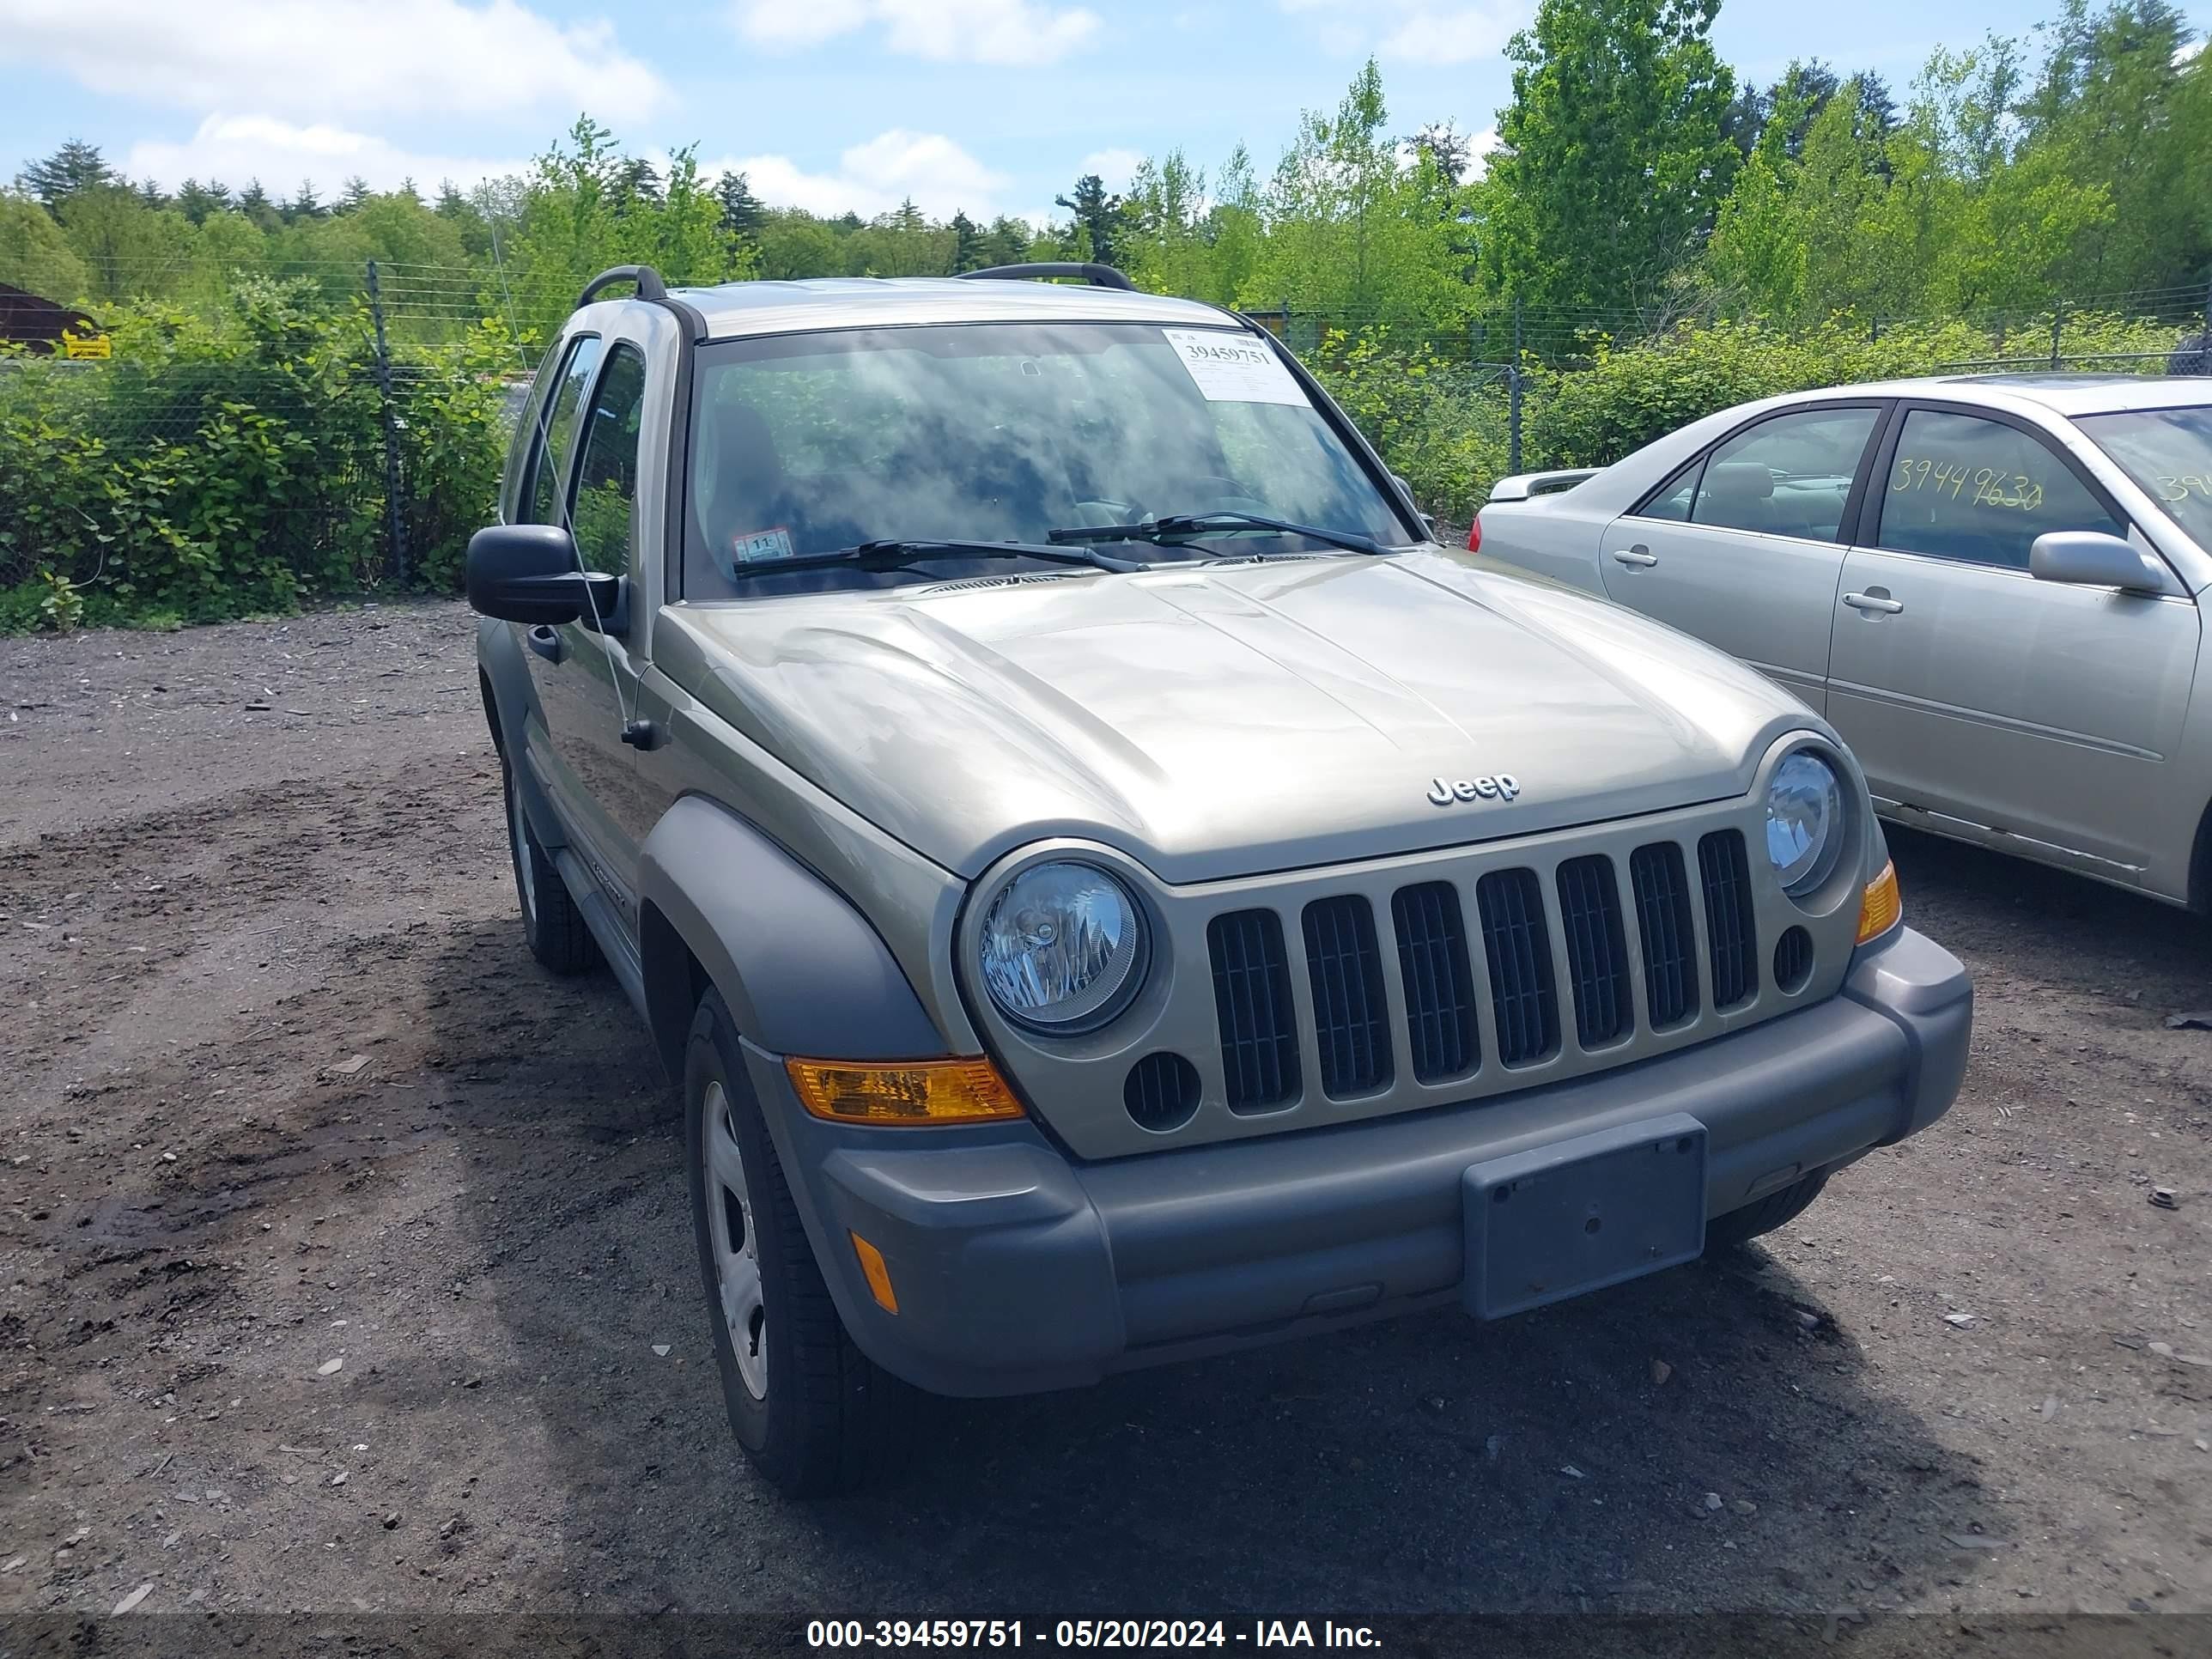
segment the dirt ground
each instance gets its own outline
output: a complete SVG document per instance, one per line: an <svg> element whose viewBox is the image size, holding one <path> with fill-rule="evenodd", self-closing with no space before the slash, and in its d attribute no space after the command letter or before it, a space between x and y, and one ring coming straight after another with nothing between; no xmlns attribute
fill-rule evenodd
<svg viewBox="0 0 2212 1659"><path fill-rule="evenodd" d="M1960 1104L1928 1134L1861 1163L1766 1246L1485 1330L1446 1315L1027 1401L931 1404L915 1472L892 1491L811 1508L787 1504L750 1475L723 1424L672 1133L641 1030L611 981L552 981L522 948L465 612L441 604L188 632L0 641L0 1613L143 1610L586 1610L989 1615L1361 1610L1788 1610L1838 1621L1881 1611L2212 1610L2212 1031L2166 1029L2168 1014L2212 1007L2212 933L2194 919L2067 877L1897 834L1909 919L1967 960L1979 994L1974 1061Z"/></svg>

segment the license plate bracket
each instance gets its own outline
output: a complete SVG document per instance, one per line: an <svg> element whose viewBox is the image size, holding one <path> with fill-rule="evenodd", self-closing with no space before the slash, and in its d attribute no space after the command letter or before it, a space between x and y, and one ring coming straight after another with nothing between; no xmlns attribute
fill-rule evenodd
<svg viewBox="0 0 2212 1659"><path fill-rule="evenodd" d="M1468 1166L1462 1177L1466 1264L1462 1297L1468 1314L1492 1320L1592 1291L1694 1259L1704 1249L1707 1170L1706 1132L1702 1122L1678 1112L1599 1131Z"/></svg>

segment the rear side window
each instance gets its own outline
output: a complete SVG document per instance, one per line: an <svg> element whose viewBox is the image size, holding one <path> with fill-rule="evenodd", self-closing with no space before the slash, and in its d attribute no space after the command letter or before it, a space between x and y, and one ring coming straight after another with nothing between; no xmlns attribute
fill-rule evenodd
<svg viewBox="0 0 2212 1659"><path fill-rule="evenodd" d="M629 574L632 561L640 427L645 395L646 366L641 353L627 344L617 344L609 355L584 423L571 520L580 562L586 569L617 575Z"/></svg>
<svg viewBox="0 0 2212 1659"><path fill-rule="evenodd" d="M585 336L573 341L557 382L539 416L544 428L523 497L520 521L539 524L559 524L564 497L564 489L585 392L601 356L601 342L597 336Z"/></svg>
<svg viewBox="0 0 2212 1659"><path fill-rule="evenodd" d="M2093 530L2124 536L2126 529L2105 508L2057 452L2034 434L2005 423L1966 414L1917 409L1907 414L1881 499L1878 545L1885 549L2021 570L2028 568L2030 549L2036 537L2051 531Z"/></svg>
<svg viewBox="0 0 2212 1659"><path fill-rule="evenodd" d="M1697 487L1690 518L1698 524L1815 540L1837 540L1853 483L1877 421L1878 410L1869 408L1809 410L1771 418L1727 441L1712 452Z"/></svg>

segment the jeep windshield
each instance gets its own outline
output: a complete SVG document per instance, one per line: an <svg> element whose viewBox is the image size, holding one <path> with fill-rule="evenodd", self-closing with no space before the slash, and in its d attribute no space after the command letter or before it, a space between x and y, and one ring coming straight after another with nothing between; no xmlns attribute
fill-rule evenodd
<svg viewBox="0 0 2212 1659"><path fill-rule="evenodd" d="M1131 560L1164 562L1279 551L1332 551L1297 526L1397 547L1417 539L1379 487L1262 341L1241 330L1096 323L977 323L848 330L724 342L699 349L690 466L684 594L694 601L907 583L1020 564L1024 550L945 548L903 562L828 556L878 543L1048 544L1053 530L1227 514L1282 521L1290 530L1224 526L1218 544L1204 531L1158 545L1128 540L1114 550Z"/></svg>

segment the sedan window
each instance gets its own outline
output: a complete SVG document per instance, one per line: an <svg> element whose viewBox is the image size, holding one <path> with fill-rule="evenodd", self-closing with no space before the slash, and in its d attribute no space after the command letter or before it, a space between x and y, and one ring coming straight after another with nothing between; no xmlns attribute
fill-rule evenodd
<svg viewBox="0 0 2212 1659"><path fill-rule="evenodd" d="M1703 462L1701 456L1684 468L1656 495L1636 510L1638 516L1674 522L1688 522Z"/></svg>
<svg viewBox="0 0 2212 1659"><path fill-rule="evenodd" d="M2206 549L2212 551L2212 405L2202 405L2077 416L2076 422L2143 489Z"/></svg>
<svg viewBox="0 0 2212 1659"><path fill-rule="evenodd" d="M1879 415L1872 407L1805 410L1771 418L1729 440L1713 451L1698 489L1690 519L1695 523L1817 540L1837 540L1853 482Z"/></svg>
<svg viewBox="0 0 2212 1659"><path fill-rule="evenodd" d="M1881 496L1878 544L1884 549L2026 570L2033 542L2046 532L2081 530L2125 535L2125 528L2097 500L2069 466L2043 441L2018 427L1974 416L1935 410L1914 410L1905 421Z"/></svg>

